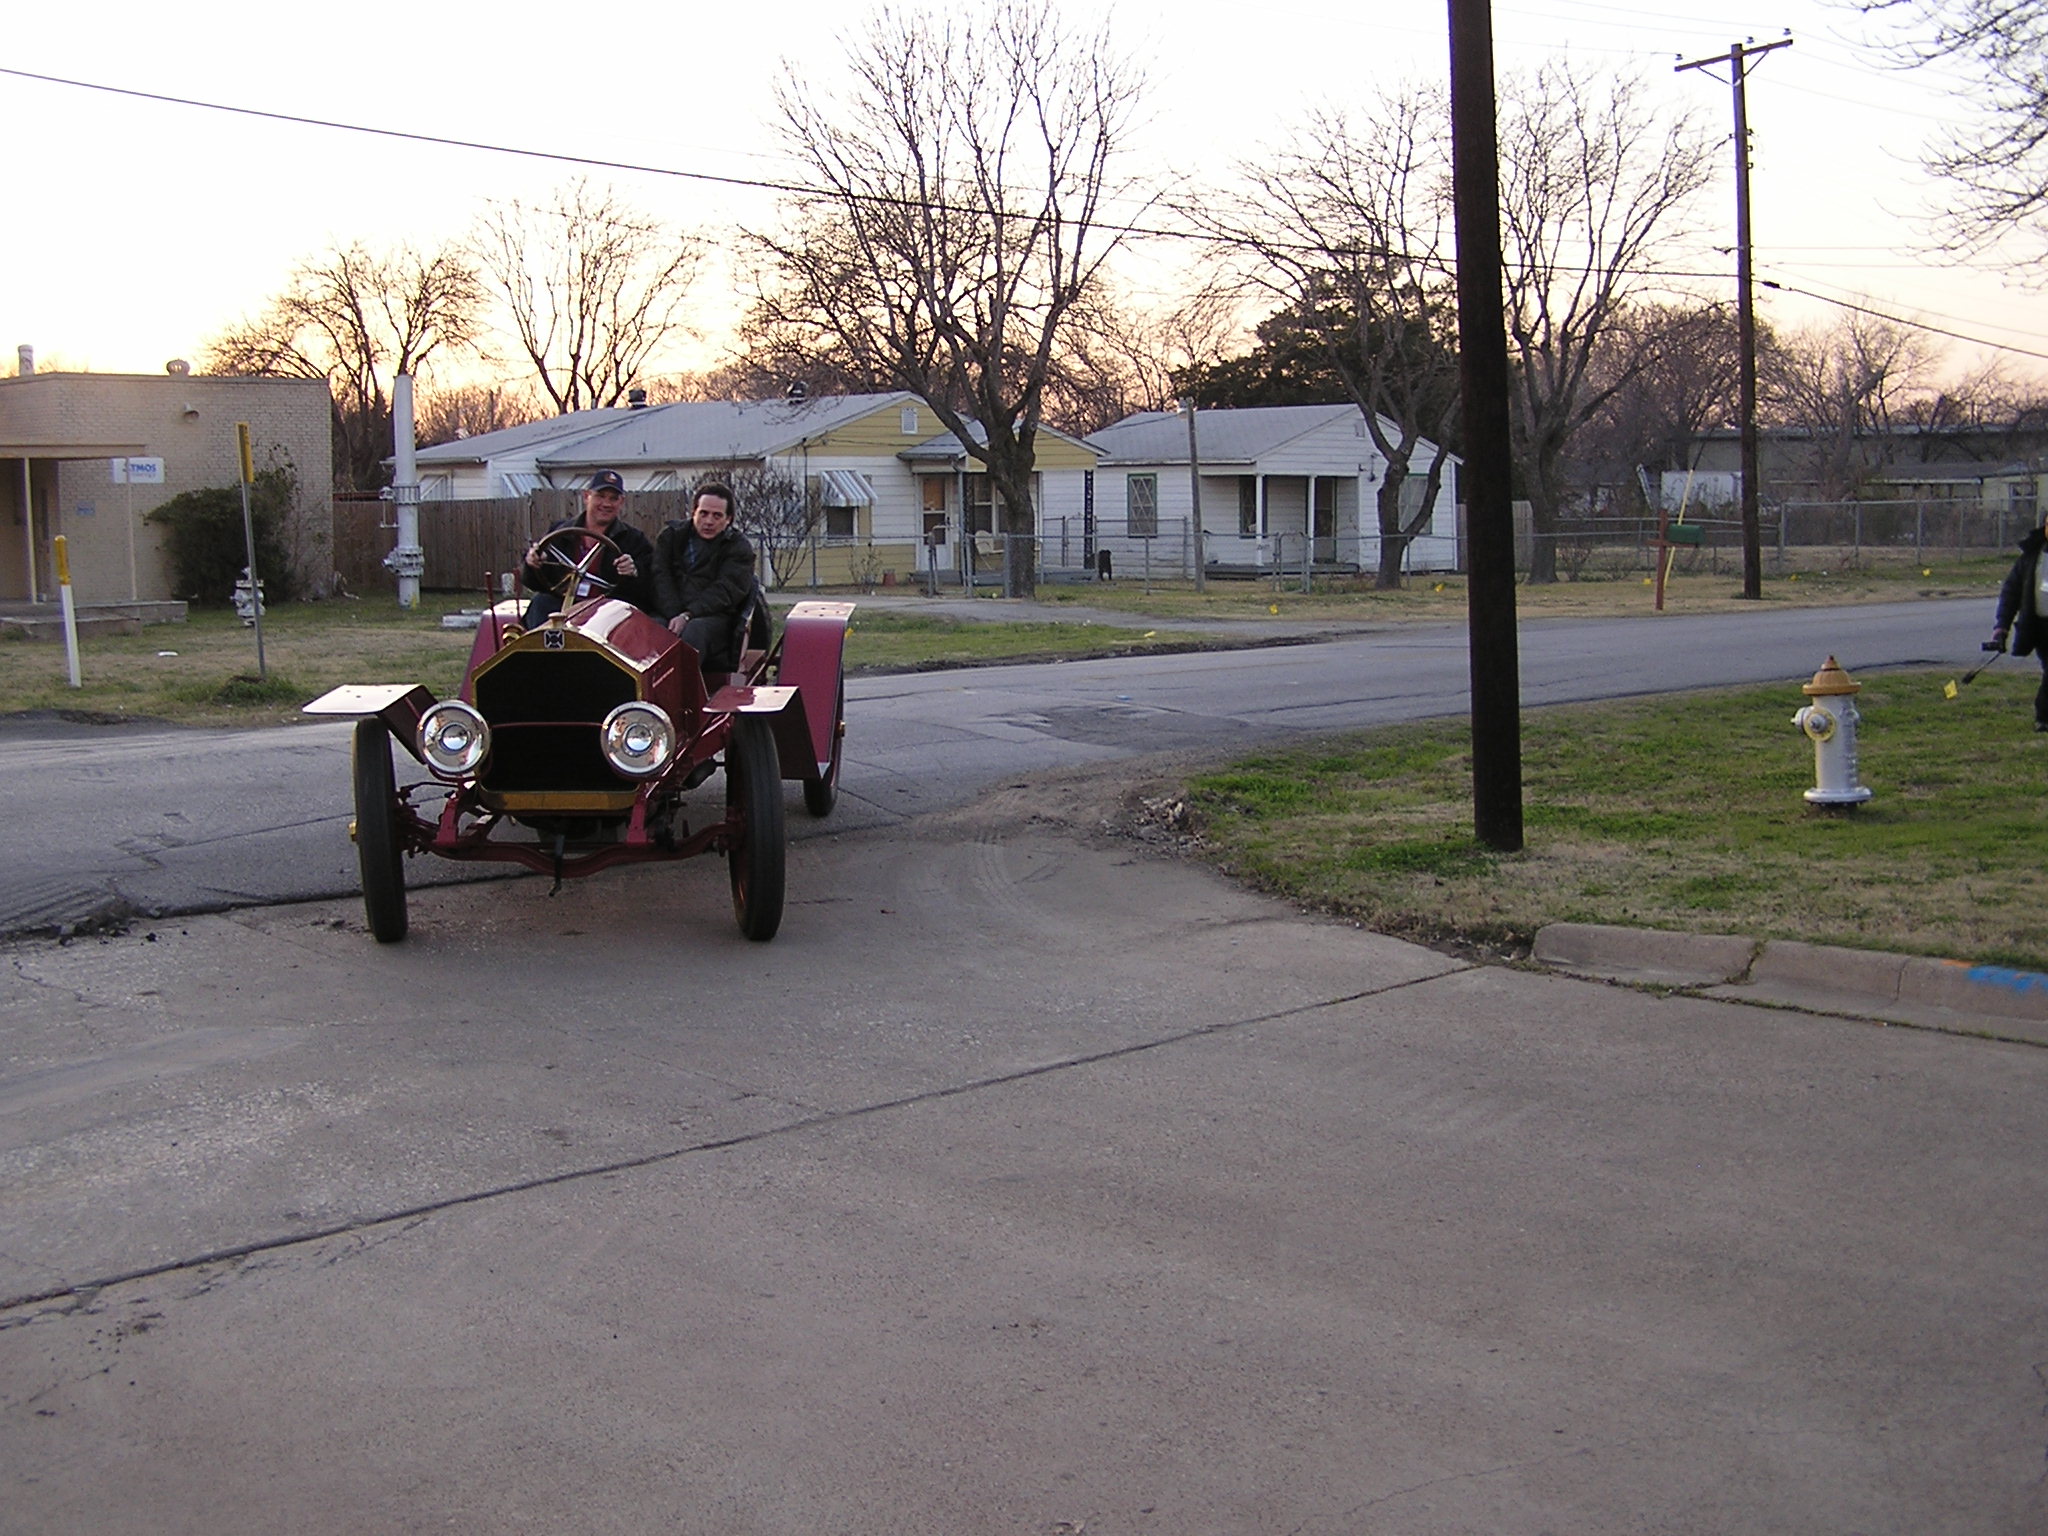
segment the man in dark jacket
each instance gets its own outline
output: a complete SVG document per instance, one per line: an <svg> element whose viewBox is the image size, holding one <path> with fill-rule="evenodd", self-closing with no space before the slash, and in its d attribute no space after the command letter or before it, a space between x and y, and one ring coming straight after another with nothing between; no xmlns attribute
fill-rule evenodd
<svg viewBox="0 0 2048 1536"><path fill-rule="evenodd" d="M698 487L688 522L670 522L658 538L654 558L654 578L659 610L671 629L698 652L707 671L729 671L737 664L737 620L756 587L755 551L734 526L735 496L729 485L713 482Z"/></svg>
<svg viewBox="0 0 2048 1536"><path fill-rule="evenodd" d="M2002 585L1989 649L2005 650L2010 634L2010 651L2018 657L2036 653L2043 669L2043 680L2034 700L2035 731L2048 732L2048 647L2042 626L2048 619L2048 570L2043 569L2042 554L2048 535L2042 527L2035 527L2020 540L2020 554Z"/></svg>
<svg viewBox="0 0 2048 1536"><path fill-rule="evenodd" d="M610 540L616 551L601 548L587 574L609 584L614 596L652 612L658 603L650 574L654 561L654 547L643 533L620 520L624 492L622 478L616 470L598 470L584 492L582 515L552 525L550 535L566 529L587 530ZM530 631L564 606L562 594L538 589L542 583L563 579L567 561L581 560L588 541L563 532L559 537L538 541L527 549L522 567L522 579L533 595L521 622ZM587 598L601 589L583 578L570 596L571 602ZM542 543L548 543L548 559L540 559Z"/></svg>

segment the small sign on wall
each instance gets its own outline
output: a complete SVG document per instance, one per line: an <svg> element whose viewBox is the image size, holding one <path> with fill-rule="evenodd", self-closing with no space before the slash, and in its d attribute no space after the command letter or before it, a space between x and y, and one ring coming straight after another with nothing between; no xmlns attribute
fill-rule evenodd
<svg viewBox="0 0 2048 1536"><path fill-rule="evenodd" d="M111 482L115 484L165 484L165 461L160 457L129 457L110 459Z"/></svg>

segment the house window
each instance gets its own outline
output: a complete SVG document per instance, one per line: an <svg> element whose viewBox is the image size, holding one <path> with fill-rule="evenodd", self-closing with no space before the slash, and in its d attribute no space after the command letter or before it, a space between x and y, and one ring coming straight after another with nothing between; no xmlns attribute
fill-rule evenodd
<svg viewBox="0 0 2048 1536"><path fill-rule="evenodd" d="M972 533L989 533L994 531L994 492L988 477L984 474L968 476L966 484L968 531Z"/></svg>
<svg viewBox="0 0 2048 1536"><path fill-rule="evenodd" d="M2011 489L2011 508L2015 517L2023 517L2031 523L2038 516L2038 480L2031 478L2013 482Z"/></svg>
<svg viewBox="0 0 2048 1536"><path fill-rule="evenodd" d="M1132 537L1153 537L1158 533L1158 478L1156 474L1131 474L1126 481L1127 502L1126 511L1128 535Z"/></svg>
<svg viewBox="0 0 2048 1536"><path fill-rule="evenodd" d="M917 408L913 406L904 406L900 414L900 432L906 436L916 436L919 430L919 420Z"/></svg>
<svg viewBox="0 0 2048 1536"><path fill-rule="evenodd" d="M852 540L857 534L856 522L857 509L850 506L828 506L823 509L824 513L823 528L825 537L829 540Z"/></svg>
<svg viewBox="0 0 2048 1536"><path fill-rule="evenodd" d="M1240 537L1256 537L1258 532L1258 480L1256 476L1239 476L1238 481L1238 530Z"/></svg>

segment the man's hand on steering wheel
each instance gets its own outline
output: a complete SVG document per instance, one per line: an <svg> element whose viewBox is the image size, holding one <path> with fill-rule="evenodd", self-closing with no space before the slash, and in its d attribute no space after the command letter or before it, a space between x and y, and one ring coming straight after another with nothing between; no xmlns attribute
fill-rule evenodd
<svg viewBox="0 0 2048 1536"><path fill-rule="evenodd" d="M615 583L592 572L606 550L613 556L613 568L619 575L629 577L637 574L636 563L606 536L589 529L572 525L550 531L535 542L528 558L528 565L542 573L537 586L568 600L584 582L601 591L613 590ZM585 540L588 546L578 555L571 553L570 538ZM551 577L545 573L549 567L561 570L561 576Z"/></svg>

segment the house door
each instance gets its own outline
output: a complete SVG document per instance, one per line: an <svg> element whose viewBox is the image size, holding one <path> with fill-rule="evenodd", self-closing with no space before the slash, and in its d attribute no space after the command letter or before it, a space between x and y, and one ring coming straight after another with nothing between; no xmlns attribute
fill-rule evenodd
<svg viewBox="0 0 2048 1536"><path fill-rule="evenodd" d="M1323 563L1334 562L1336 558L1337 482L1334 477L1315 477L1311 483L1313 560Z"/></svg>

